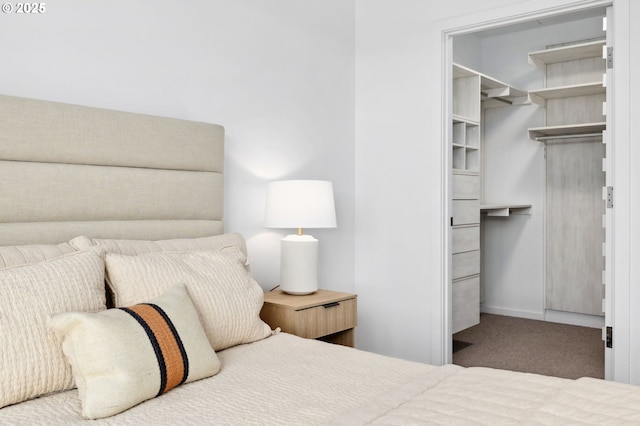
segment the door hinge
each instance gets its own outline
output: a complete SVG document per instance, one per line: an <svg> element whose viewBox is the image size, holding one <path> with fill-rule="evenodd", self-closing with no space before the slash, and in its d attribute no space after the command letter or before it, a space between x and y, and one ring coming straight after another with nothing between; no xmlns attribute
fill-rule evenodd
<svg viewBox="0 0 640 426"><path fill-rule="evenodd" d="M607 326L606 329L606 347L609 348L613 348L613 341L612 328L611 326Z"/></svg>
<svg viewBox="0 0 640 426"><path fill-rule="evenodd" d="M614 57L613 50L613 46L608 46L607 49L607 55L606 59L607 65L607 69L612 69L613 67L613 55Z"/></svg>
<svg viewBox="0 0 640 426"><path fill-rule="evenodd" d="M607 208L613 208L614 206L614 189L612 186L608 186L607 189Z"/></svg>

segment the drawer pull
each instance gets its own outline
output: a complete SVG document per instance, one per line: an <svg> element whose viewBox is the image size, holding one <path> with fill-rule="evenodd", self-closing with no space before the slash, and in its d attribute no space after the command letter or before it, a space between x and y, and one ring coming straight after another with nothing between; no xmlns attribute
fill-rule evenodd
<svg viewBox="0 0 640 426"><path fill-rule="evenodd" d="M341 304L338 302L333 302L322 305L326 308L324 309L338 306Z"/></svg>

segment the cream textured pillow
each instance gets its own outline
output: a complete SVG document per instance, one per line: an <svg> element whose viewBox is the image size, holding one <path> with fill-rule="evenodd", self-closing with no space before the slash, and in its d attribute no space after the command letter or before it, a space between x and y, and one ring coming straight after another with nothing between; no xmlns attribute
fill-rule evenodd
<svg viewBox="0 0 640 426"><path fill-rule="evenodd" d="M259 318L259 314L263 304L264 296L263 291L244 266L245 256L238 248L232 250L218 251L162 252L130 256L107 253L105 259L109 284L115 297L115 306L123 306L138 303L160 294L168 288L178 283L184 283L187 288L202 322L207 336L213 348L217 351L239 344L248 343L265 338L271 334L271 328Z"/></svg>
<svg viewBox="0 0 640 426"><path fill-rule="evenodd" d="M166 291L163 295L143 304L123 308L111 309L94 314L74 312L52 315L49 325L62 342L62 348L72 367L82 405L82 414L85 418L94 419L106 417L122 412L148 399L156 397L178 385L214 375L220 370L220 362L207 340L192 302L184 286L179 284Z"/></svg>
<svg viewBox="0 0 640 426"><path fill-rule="evenodd" d="M80 236L73 239L69 242L70 246L80 250L88 249L95 246L103 248L106 252L127 255L136 255L154 252L179 251L191 251L206 250L229 251L227 250L239 251L245 256L243 261L248 267L246 243L243 236L237 232L204 237L160 240L142 240L108 239L91 238L84 236ZM107 296L107 307L113 307L114 296L108 287Z"/></svg>
<svg viewBox="0 0 640 426"><path fill-rule="evenodd" d="M86 251L73 253L44 262L0 269L0 407L30 399L47 393L73 388L74 384L71 370L54 335L47 330L46 322L50 314L67 311L77 311L94 312L105 309L104 276L104 263L99 251Z"/></svg>
<svg viewBox="0 0 640 426"><path fill-rule="evenodd" d="M53 245L35 245L7 246L0 247L0 268L15 266L44 261L77 251L70 243L62 243Z"/></svg>
<svg viewBox="0 0 640 426"><path fill-rule="evenodd" d="M168 251L213 250L223 250L226 248L236 247L247 256L246 244L244 238L241 234L235 233L229 233L207 237L161 240L154 241L144 240L100 239L83 236L77 237L70 241L70 245L78 249L87 249L93 246L99 246L104 248L106 252L130 255L135 255L153 252Z"/></svg>

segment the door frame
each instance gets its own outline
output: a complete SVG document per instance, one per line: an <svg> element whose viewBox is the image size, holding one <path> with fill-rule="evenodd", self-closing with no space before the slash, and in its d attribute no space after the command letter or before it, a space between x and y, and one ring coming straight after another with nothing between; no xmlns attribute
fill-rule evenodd
<svg viewBox="0 0 640 426"><path fill-rule="evenodd" d="M451 325L452 321L451 284L451 227L447 225L451 216L451 155L449 147L450 133L449 123L452 115L452 77L453 37L461 35L550 16L575 12L595 7L614 6L615 16L629 16L630 0L594 0L567 2L548 0L539 0L482 11L436 22L432 30L436 33L432 39L438 41L438 45L433 45L434 57L440 57L440 114L434 115L439 122L442 160L441 198L443 231L441 236L442 244L442 276L440 296L441 321L434 325L433 342L440 350L440 357L444 363L452 363L452 352ZM606 260L608 295L613 295L612 300L607 300L606 324L614 327L614 349L605 349L605 379L629 383L630 373L630 356L631 346L628 338L630 330L630 296L629 267L630 229L629 200L623 196L630 193L630 165L623 160L629 157L630 146L629 135L630 124L629 105L629 95L617 90L614 96L614 107L609 111L617 111L615 117L607 116L609 139L611 144L615 132L615 155L609 160L613 167L612 182L615 182L616 208L608 225L613 225L612 239ZM629 51L629 38L623 35L629 31L629 20L617 19L613 34L617 52ZM626 87L621 82L629 83L629 58L618 55L614 68L616 87Z"/></svg>

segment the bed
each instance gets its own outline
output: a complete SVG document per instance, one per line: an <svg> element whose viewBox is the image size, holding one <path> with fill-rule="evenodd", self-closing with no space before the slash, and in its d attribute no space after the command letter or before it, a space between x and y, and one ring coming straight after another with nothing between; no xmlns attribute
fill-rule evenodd
<svg viewBox="0 0 640 426"><path fill-rule="evenodd" d="M225 232L223 222L224 128L215 125L0 95L0 380L0 424L85 424L89 417L99 424L333 424L344 425L371 424L640 424L640 389L634 386L587 378L572 380L499 370L422 364L303 338L272 329L259 318L264 292L251 276L244 236Z"/></svg>

